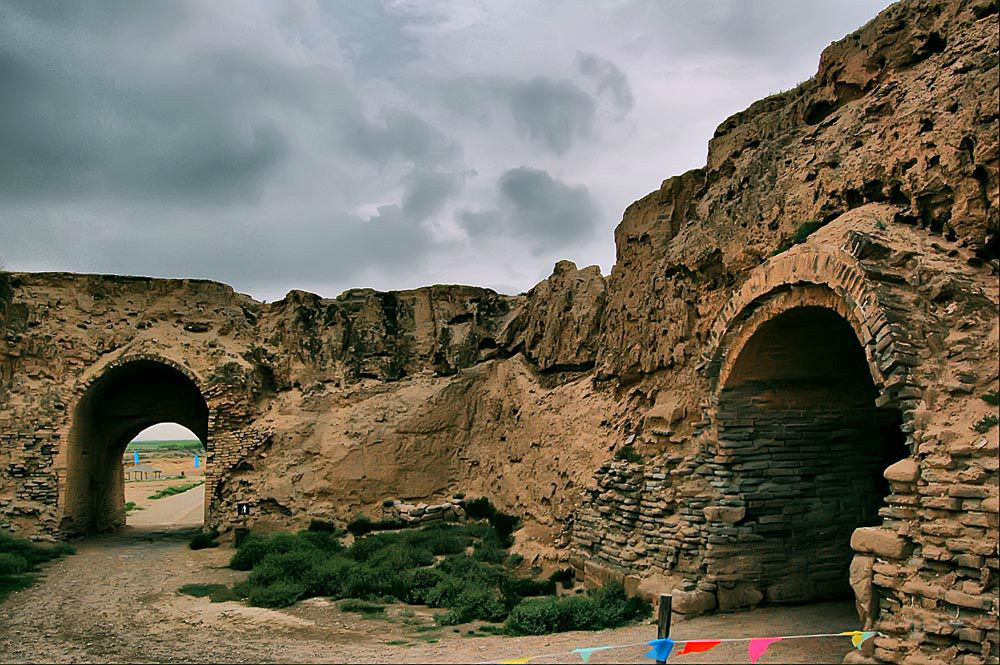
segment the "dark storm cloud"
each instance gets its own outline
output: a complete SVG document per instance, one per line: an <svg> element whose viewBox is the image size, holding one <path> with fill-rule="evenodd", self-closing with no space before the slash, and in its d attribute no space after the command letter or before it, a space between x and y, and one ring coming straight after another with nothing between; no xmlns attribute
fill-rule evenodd
<svg viewBox="0 0 1000 665"><path fill-rule="evenodd" d="M397 158L419 165L434 165L448 162L459 154L459 148L440 131L412 112L400 109L389 109L384 112L381 121L370 122L360 118L346 118L341 127L347 144L359 154L367 159L383 165Z"/></svg>
<svg viewBox="0 0 1000 665"><path fill-rule="evenodd" d="M634 101L630 85L624 73L611 61L589 53L577 53L577 67L581 74L594 80L599 95L609 94L619 111L626 112L632 109Z"/></svg>
<svg viewBox="0 0 1000 665"><path fill-rule="evenodd" d="M551 176L547 171L525 167L507 170L498 180L499 205L497 210L478 211L462 210L457 215L458 222L472 238L487 238L493 236L507 236L515 238L529 246L533 252L539 253L580 244L591 236L599 220L599 210L585 186L571 186Z"/></svg>
<svg viewBox="0 0 1000 665"><path fill-rule="evenodd" d="M820 48L872 16L881 0L844 0L838 3L626 0L581 13L577 2L557 0L526 6L482 0L362 0L265 2L242 0L146 2L99 0L78 3L7 0L0 4L0 245L7 267L215 278L268 299L297 286L332 294L350 286L401 288L442 281L529 286L559 257L611 267L614 214L670 174L701 164L714 123L757 98L808 76ZM559 40L551 40L550 25L560 25ZM525 21L530 14L545 14L544 22Z"/></svg>
<svg viewBox="0 0 1000 665"><path fill-rule="evenodd" d="M481 120L492 117L494 109L499 108L508 114L519 134L557 156L566 153L578 140L590 138L593 134L596 104L593 98L571 81L539 77L520 79L490 76L486 77L466 77L448 82L444 88L443 100L456 112Z"/></svg>
<svg viewBox="0 0 1000 665"><path fill-rule="evenodd" d="M250 195L253 186L288 154L288 140L271 114L258 108L263 93L238 82L254 75L250 68L224 53L196 53L189 58L190 74L182 77L179 72L150 71L122 62L114 62L113 54L100 51L99 24L92 25L96 33L86 34L86 20L64 29L69 20L60 13L43 15L55 22L47 25L6 8L0 28L0 88L5 92L0 114L0 195L10 199L58 200L108 195L128 199L202 199L220 202Z"/></svg>
<svg viewBox="0 0 1000 665"><path fill-rule="evenodd" d="M464 178L460 174L421 170L416 170L404 179L405 190L402 201L402 211L410 218L417 221L422 221L441 211L448 200L454 197L462 189Z"/></svg>

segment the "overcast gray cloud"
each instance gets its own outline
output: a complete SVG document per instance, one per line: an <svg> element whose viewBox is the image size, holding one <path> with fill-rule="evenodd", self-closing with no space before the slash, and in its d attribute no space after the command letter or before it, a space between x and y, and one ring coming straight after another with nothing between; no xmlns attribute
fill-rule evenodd
<svg viewBox="0 0 1000 665"><path fill-rule="evenodd" d="M491 2L476 0L316 2L312 0L137 3L125 0L60 3L8 0L0 5L0 258L13 270L64 270L213 278L269 300L297 287L333 295L348 287L405 288L440 282L481 284L509 291L527 290L561 257L610 269L614 254L612 231L626 206L670 175L703 164L707 140L718 123L758 98L794 85L814 73L820 49L869 20L888 3L883 0L847 0L835 3L650 0L615 0L581 9L573 0Z"/></svg>
<svg viewBox="0 0 1000 665"><path fill-rule="evenodd" d="M523 241L533 254L575 246L589 239L599 220L599 210L585 186L570 186L554 178L547 171L523 167L507 170L498 180L497 208L482 211L461 210L456 214L460 224L473 237L477 239L505 236Z"/></svg>

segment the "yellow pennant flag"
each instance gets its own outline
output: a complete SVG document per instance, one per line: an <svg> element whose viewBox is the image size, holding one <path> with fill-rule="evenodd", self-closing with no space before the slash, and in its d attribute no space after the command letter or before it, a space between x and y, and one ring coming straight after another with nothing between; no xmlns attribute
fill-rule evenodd
<svg viewBox="0 0 1000 665"><path fill-rule="evenodd" d="M515 659L499 661L500 665L524 665L530 662L531 658L527 657L525 658Z"/></svg>

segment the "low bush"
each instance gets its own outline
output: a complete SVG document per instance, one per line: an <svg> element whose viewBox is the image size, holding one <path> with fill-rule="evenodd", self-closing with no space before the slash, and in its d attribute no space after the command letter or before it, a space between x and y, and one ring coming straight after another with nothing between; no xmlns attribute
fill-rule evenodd
<svg viewBox="0 0 1000 665"><path fill-rule="evenodd" d="M375 604L362 601L352 600L348 600L341 603L339 606L342 611L358 613L370 615L373 614L381 614L385 612L385 606L380 604Z"/></svg>
<svg viewBox="0 0 1000 665"><path fill-rule="evenodd" d="M251 585L248 595L249 602L253 605L258 607L277 608L290 606L304 596L306 590L304 585L298 583L283 581L279 581L267 586L257 586Z"/></svg>
<svg viewBox="0 0 1000 665"><path fill-rule="evenodd" d="M583 595L558 598L549 598L525 601L511 611L505 623L505 632L510 635L536 635L573 630L596 630L616 627L647 617L651 611L650 605L641 599L627 597L621 585L610 584L602 588Z"/></svg>
<svg viewBox="0 0 1000 665"><path fill-rule="evenodd" d="M338 535L342 533L340 529L333 523L320 520L311 520L307 531L314 532L320 532Z"/></svg>
<svg viewBox="0 0 1000 665"><path fill-rule="evenodd" d="M196 533L189 542L189 548L192 550L199 550L209 548L214 548L219 546L217 539L219 535L217 531L205 532Z"/></svg>
<svg viewBox="0 0 1000 665"><path fill-rule="evenodd" d="M973 429L977 432L983 434L987 432L999 423L1000 423L1000 419L997 415L991 414L984 417L978 421L973 425Z"/></svg>
<svg viewBox="0 0 1000 665"><path fill-rule="evenodd" d="M40 565L75 552L71 546L61 543L53 545L39 545L25 539L17 539L0 533L0 602L11 592L29 588L35 579L33 574Z"/></svg>
<svg viewBox="0 0 1000 665"><path fill-rule="evenodd" d="M773 254L776 255L788 250L795 245L804 243L809 236L824 225L823 221L813 220L802 223L791 236L783 240Z"/></svg>
<svg viewBox="0 0 1000 665"><path fill-rule="evenodd" d="M443 610L437 617L442 625L455 625L477 620L500 622L512 616L511 634L535 634L540 631L619 625L640 613L632 601L605 591L574 599L568 606L565 598L553 606L533 604L557 601L521 601L526 597L555 594L557 583L572 583L573 570L558 571L543 581L516 576L505 545L510 539L518 519L493 509L487 500L472 502L488 521L458 525L440 523L420 528L356 536L352 545L345 549L334 531L324 529L267 535L252 533L243 538L230 562L232 568L251 571L246 580L233 588L231 594L248 599L249 604L266 607L284 607L306 597L319 596L354 600L341 606L347 611L362 611L364 607L398 601L423 604Z"/></svg>
<svg viewBox="0 0 1000 665"><path fill-rule="evenodd" d="M619 449L615 452L614 459L618 461L624 461L630 463L641 463L643 459L642 455L636 451L632 445L628 444Z"/></svg>
<svg viewBox="0 0 1000 665"><path fill-rule="evenodd" d="M172 486L162 489L148 496L147 499L154 500L180 494L203 484L203 480L198 482L188 483L180 485Z"/></svg>
<svg viewBox="0 0 1000 665"><path fill-rule="evenodd" d="M994 391L989 393L984 394L981 399L988 404L992 406L1000 406L1000 391Z"/></svg>
<svg viewBox="0 0 1000 665"><path fill-rule="evenodd" d="M179 588L178 592L195 597L207 597L214 603L236 600L240 597L231 589L223 584L188 584Z"/></svg>
<svg viewBox="0 0 1000 665"><path fill-rule="evenodd" d="M20 555L4 552L0 554L0 575L14 575L27 572L30 567L27 560Z"/></svg>
<svg viewBox="0 0 1000 665"><path fill-rule="evenodd" d="M347 525L347 531L356 537L362 536L375 531L379 531L394 530L403 528L407 525L399 520L385 520L374 522L365 517L358 517Z"/></svg>

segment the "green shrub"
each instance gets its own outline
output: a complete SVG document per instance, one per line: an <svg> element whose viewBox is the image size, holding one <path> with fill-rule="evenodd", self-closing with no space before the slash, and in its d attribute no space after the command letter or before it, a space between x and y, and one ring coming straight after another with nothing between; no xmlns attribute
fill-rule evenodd
<svg viewBox="0 0 1000 665"><path fill-rule="evenodd" d="M440 620L441 625L455 625L479 619L490 621L502 621L507 615L507 609L496 591L482 586L468 586L459 593L450 610Z"/></svg>
<svg viewBox="0 0 1000 665"><path fill-rule="evenodd" d="M223 584L188 584L179 588L178 591L183 594L195 597L207 597L214 603L236 600L240 597L233 590Z"/></svg>
<svg viewBox="0 0 1000 665"><path fill-rule="evenodd" d="M125 509L126 515L134 511L143 510L143 508L138 506L135 502L131 501L125 502Z"/></svg>
<svg viewBox="0 0 1000 665"><path fill-rule="evenodd" d="M501 564L507 557L507 551L501 548L494 542L483 543L476 547L473 554L473 558L478 561L494 564Z"/></svg>
<svg viewBox="0 0 1000 665"><path fill-rule="evenodd" d="M402 571L374 567L363 563L359 563L352 566L346 571L342 595L348 597L366 599L379 599L387 597L399 598L406 596L401 581Z"/></svg>
<svg viewBox="0 0 1000 665"><path fill-rule="evenodd" d="M396 530L401 529L406 527L406 523L399 520L385 520L374 522L365 517L358 517L347 525L347 531L356 537L359 537L374 531Z"/></svg>
<svg viewBox="0 0 1000 665"><path fill-rule="evenodd" d="M467 501L465 505L466 516L470 519L489 519L495 513L495 509L489 499L483 497Z"/></svg>
<svg viewBox="0 0 1000 665"><path fill-rule="evenodd" d="M30 568L28 561L20 555L7 552L0 552L0 575L14 575L27 572Z"/></svg>
<svg viewBox="0 0 1000 665"><path fill-rule="evenodd" d="M427 596L428 592L439 584L445 579L445 575L440 570L433 568L418 568L405 572L402 576L401 582L406 591L406 596L400 600L412 604L429 604Z"/></svg>
<svg viewBox="0 0 1000 665"><path fill-rule="evenodd" d="M39 545L25 539L17 539L0 533L0 602L10 593L28 588L34 583L35 577L31 574L42 564L75 552L73 548L63 543L52 545Z"/></svg>
<svg viewBox="0 0 1000 665"><path fill-rule="evenodd" d="M355 565L355 561L339 556L334 556L315 563L302 579L306 586L306 593L310 596L322 596L341 597L343 593L349 569Z"/></svg>
<svg viewBox="0 0 1000 665"><path fill-rule="evenodd" d="M596 630L616 627L648 616L651 610L649 604L639 598L628 598L620 584L611 584L585 595L557 598L549 598L525 601L511 611L505 623L505 633L512 635L537 635L574 630Z"/></svg>
<svg viewBox="0 0 1000 665"><path fill-rule="evenodd" d="M250 586L248 597L251 605L259 607L277 608L290 606L299 600L305 594L305 586L298 583L283 581L279 581L267 586Z"/></svg>
<svg viewBox="0 0 1000 665"><path fill-rule="evenodd" d="M162 489L147 497L148 499L153 500L167 497L182 493L201 485L203 481L196 482L173 486Z"/></svg>
<svg viewBox="0 0 1000 665"><path fill-rule="evenodd" d="M303 546L303 541L294 534L280 533L271 536L251 534L245 538L230 561L229 567L238 570L249 570L271 553L284 553Z"/></svg>
<svg viewBox="0 0 1000 665"><path fill-rule="evenodd" d="M320 531L302 531L298 533L298 538L305 543L321 551L332 554L342 552L344 548L336 532Z"/></svg>
<svg viewBox="0 0 1000 665"><path fill-rule="evenodd" d="M64 543L59 543L52 545L38 545L26 539L17 539L0 533L0 553L6 553L18 555L27 561L30 570L34 569L37 565L75 553L75 548Z"/></svg>
<svg viewBox="0 0 1000 665"><path fill-rule="evenodd" d="M193 537L189 543L189 548L193 550L199 550L209 548L214 548L220 546L216 539L219 534L213 531L214 532L200 532Z"/></svg>
<svg viewBox="0 0 1000 665"><path fill-rule="evenodd" d="M385 612L385 606L380 604L375 604L362 601L352 600L348 600L341 603L339 606L342 611L359 613L368 615L377 614L381 614Z"/></svg>
<svg viewBox="0 0 1000 665"><path fill-rule="evenodd" d="M993 391L982 396L982 400L988 404L992 406L1000 406L1000 392L996 391Z"/></svg>
<svg viewBox="0 0 1000 665"><path fill-rule="evenodd" d="M307 531L314 532L328 533L336 535L341 535L341 530L333 523L315 519L310 521Z"/></svg>
<svg viewBox="0 0 1000 665"><path fill-rule="evenodd" d="M979 433L986 433L1000 422L1000 419L997 415L991 414L984 417L978 421L972 426L974 430Z"/></svg>
<svg viewBox="0 0 1000 665"><path fill-rule="evenodd" d="M411 547L401 543L388 546L371 554L368 559L370 565L378 567L386 567L391 569L402 570L434 564L435 557L430 550L420 547Z"/></svg>
<svg viewBox="0 0 1000 665"><path fill-rule="evenodd" d="M802 223L795 231L790 238L785 238L774 252L773 255L779 254L798 244L804 243L809 236L825 224L821 221L812 220Z"/></svg>
<svg viewBox="0 0 1000 665"><path fill-rule="evenodd" d="M631 444L628 444L619 449L615 452L614 459L618 461L624 461L630 463L641 463L643 459L642 455L637 452Z"/></svg>
<svg viewBox="0 0 1000 665"><path fill-rule="evenodd" d="M512 578L509 590L510 593L519 597L532 597L539 596L554 595L556 591L556 582L551 579L545 580L537 580L529 578Z"/></svg>

